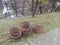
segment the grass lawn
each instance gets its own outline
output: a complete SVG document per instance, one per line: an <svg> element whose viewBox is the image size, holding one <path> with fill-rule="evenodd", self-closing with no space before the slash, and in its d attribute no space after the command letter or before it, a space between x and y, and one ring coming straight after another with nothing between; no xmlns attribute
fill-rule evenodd
<svg viewBox="0 0 60 45"><path fill-rule="evenodd" d="M17 26L19 26L20 22L24 21L28 21L32 24L38 24L42 26L45 33L46 32L52 30L55 28L59 27L60 25L60 13L52 13L48 14L38 15L36 17L32 18L33 17L22 18L18 18L11 20L13 19L9 20L11 19L4 19L0 20L0 45L17 45L18 44L19 45L25 42L28 43L28 42L36 37L38 37L34 34L33 34L26 38L23 38L19 39L19 41L15 43L16 42L11 41L13 40L9 38L8 34L10 27Z"/></svg>

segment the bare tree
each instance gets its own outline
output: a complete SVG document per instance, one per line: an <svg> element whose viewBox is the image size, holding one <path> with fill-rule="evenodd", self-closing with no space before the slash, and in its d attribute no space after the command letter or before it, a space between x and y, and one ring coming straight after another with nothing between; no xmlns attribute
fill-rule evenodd
<svg viewBox="0 0 60 45"><path fill-rule="evenodd" d="M55 6L56 0L47 0L50 2L48 3L52 5L51 6L52 10L50 11L55 11Z"/></svg>
<svg viewBox="0 0 60 45"><path fill-rule="evenodd" d="M23 5L22 14L24 17L24 12L25 4L25 0L23 1Z"/></svg>
<svg viewBox="0 0 60 45"><path fill-rule="evenodd" d="M14 12L15 11L17 17L17 5L16 0L13 0L13 2L11 4L13 8Z"/></svg>
<svg viewBox="0 0 60 45"><path fill-rule="evenodd" d="M34 17L35 16L34 11L34 0L32 0L32 17Z"/></svg>
<svg viewBox="0 0 60 45"><path fill-rule="evenodd" d="M38 4L38 0L36 0L36 2L33 0L32 1L32 17L36 16L35 15Z"/></svg>
<svg viewBox="0 0 60 45"><path fill-rule="evenodd" d="M35 13L38 5L38 0L36 0L35 11Z"/></svg>

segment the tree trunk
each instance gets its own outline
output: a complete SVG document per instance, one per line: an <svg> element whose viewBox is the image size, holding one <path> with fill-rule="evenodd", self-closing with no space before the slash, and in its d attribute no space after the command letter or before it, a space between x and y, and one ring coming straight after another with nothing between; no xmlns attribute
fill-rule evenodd
<svg viewBox="0 0 60 45"><path fill-rule="evenodd" d="M37 9L38 4L38 0L36 0L35 10L35 14Z"/></svg>
<svg viewBox="0 0 60 45"><path fill-rule="evenodd" d="M16 0L14 1L15 3L15 7L16 17L17 15L17 5Z"/></svg>
<svg viewBox="0 0 60 45"><path fill-rule="evenodd" d="M23 5L22 14L24 17L24 10L25 4L25 0L23 1Z"/></svg>
<svg viewBox="0 0 60 45"><path fill-rule="evenodd" d="M34 11L34 0L32 0L32 17L34 17L35 16Z"/></svg>
<svg viewBox="0 0 60 45"><path fill-rule="evenodd" d="M38 0L36 0L35 7L34 4L34 0L32 0L32 17L36 16L35 15L38 4Z"/></svg>
<svg viewBox="0 0 60 45"><path fill-rule="evenodd" d="M17 17L17 5L16 0L13 0L14 2L11 1L11 3L12 7L15 12L15 13Z"/></svg>

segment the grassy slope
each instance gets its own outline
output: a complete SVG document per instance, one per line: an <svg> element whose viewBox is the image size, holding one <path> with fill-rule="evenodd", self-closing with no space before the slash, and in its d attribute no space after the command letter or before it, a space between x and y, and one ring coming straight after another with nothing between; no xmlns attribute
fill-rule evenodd
<svg viewBox="0 0 60 45"><path fill-rule="evenodd" d="M3 45L1 44L6 45L17 45L17 43L19 44L21 44L23 42L28 42L28 41L33 39L34 37L34 36L37 37L33 34L33 36L31 34L28 38L24 39L21 39L16 43L15 42L11 42L13 41L8 37L8 32L10 27L14 26L18 26L20 22L24 21L28 21L32 24L39 24L43 26L43 30L46 31L48 31L52 29L60 26L60 13L53 13L49 14L41 15L39 17L39 15L33 18L32 17L22 18L16 18L15 20L11 20L7 19L6 21L6 19L2 20L0 20L0 45ZM31 38L31 36L32 36L32 37Z"/></svg>

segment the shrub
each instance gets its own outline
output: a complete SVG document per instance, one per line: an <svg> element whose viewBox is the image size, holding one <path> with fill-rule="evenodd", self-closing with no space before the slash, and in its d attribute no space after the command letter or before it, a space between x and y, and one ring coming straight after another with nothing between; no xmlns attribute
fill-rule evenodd
<svg viewBox="0 0 60 45"><path fill-rule="evenodd" d="M42 31L42 27L40 25L36 25L32 27L33 32L36 33L40 33Z"/></svg>
<svg viewBox="0 0 60 45"><path fill-rule="evenodd" d="M22 32L20 28L16 27L12 27L10 30L9 35L12 39L17 39L21 36Z"/></svg>
<svg viewBox="0 0 60 45"><path fill-rule="evenodd" d="M26 29L22 29L22 36L27 36L33 31L29 28L24 28Z"/></svg>
<svg viewBox="0 0 60 45"><path fill-rule="evenodd" d="M25 21L20 23L22 24L20 25L22 30L22 35L25 36L29 35L31 32L31 27L29 22Z"/></svg>
<svg viewBox="0 0 60 45"><path fill-rule="evenodd" d="M40 25L30 26L30 23L26 21L23 22L22 21L19 27L13 27L10 29L9 36L13 39L17 39L21 36L29 36L27 35L31 34L32 30L34 33L40 33L42 31L42 27Z"/></svg>
<svg viewBox="0 0 60 45"><path fill-rule="evenodd" d="M21 22L20 26L22 27L20 28L29 28L30 27L30 23L26 21L22 22Z"/></svg>

